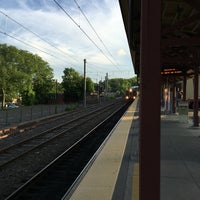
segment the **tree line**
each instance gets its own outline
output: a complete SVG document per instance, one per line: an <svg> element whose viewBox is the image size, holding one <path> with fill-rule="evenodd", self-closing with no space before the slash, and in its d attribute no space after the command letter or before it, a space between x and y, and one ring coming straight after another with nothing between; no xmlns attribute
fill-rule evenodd
<svg viewBox="0 0 200 200"><path fill-rule="evenodd" d="M10 102L14 99L18 100L24 105L43 104L48 103L49 94L53 93L62 92L65 100L77 101L83 99L83 85L84 77L72 68L65 68L63 72L62 81L61 83L55 83L54 75L53 70L46 61L44 61L40 56L31 53L27 51L18 49L13 46L9 46L5 44L0 44L0 87L1 93L0 100L3 108L6 102ZM136 84L136 76L131 79L113 79L109 80L109 85L108 90L111 92L117 92L123 94L127 88L132 85ZM99 93L99 88L103 89L106 82L102 81L98 84L93 82L88 76L86 79L86 87L87 95L98 90Z"/></svg>

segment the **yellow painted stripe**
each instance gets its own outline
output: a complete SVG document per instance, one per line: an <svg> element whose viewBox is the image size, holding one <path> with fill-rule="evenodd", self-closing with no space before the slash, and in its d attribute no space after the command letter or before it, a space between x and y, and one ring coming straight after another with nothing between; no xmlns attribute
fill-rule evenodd
<svg viewBox="0 0 200 200"><path fill-rule="evenodd" d="M139 163L135 163L133 167L133 180L132 184L133 182L132 187L132 200L139 200Z"/></svg>

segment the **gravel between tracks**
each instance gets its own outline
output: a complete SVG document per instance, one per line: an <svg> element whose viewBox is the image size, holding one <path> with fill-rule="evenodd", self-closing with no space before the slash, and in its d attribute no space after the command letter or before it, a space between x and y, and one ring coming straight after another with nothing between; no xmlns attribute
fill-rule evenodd
<svg viewBox="0 0 200 200"><path fill-rule="evenodd" d="M99 119L93 119L84 129L82 128L78 130L77 130L64 139L55 141L52 144L35 151L24 158L19 159L13 162L4 169L0 170L0 199L4 199L16 189L25 182L36 173L38 172L45 166L58 156L72 144L74 140L81 137L84 133L88 131L103 120L103 118ZM22 136L8 138L5 142L10 143L15 142L13 141L18 140L26 133L24 133L20 135ZM34 130L30 130L28 134L35 134ZM3 144L3 141L0 142L0 148Z"/></svg>

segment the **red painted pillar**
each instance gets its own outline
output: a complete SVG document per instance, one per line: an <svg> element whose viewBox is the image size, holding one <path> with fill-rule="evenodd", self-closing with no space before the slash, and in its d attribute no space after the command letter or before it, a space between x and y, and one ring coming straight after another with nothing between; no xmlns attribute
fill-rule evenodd
<svg viewBox="0 0 200 200"><path fill-rule="evenodd" d="M139 154L140 172L139 189L140 187L139 198L141 200L146 200L150 199L155 200L160 200L160 103L161 99L160 88L161 82L160 67L160 42L161 34L160 36L161 22L161 0L141 0L141 39L140 68L141 72L140 109L140 150Z"/></svg>
<svg viewBox="0 0 200 200"><path fill-rule="evenodd" d="M198 75L198 68L199 67L195 66L194 71L194 116L193 114L194 120L194 127L198 127L199 126L198 111L198 78L199 80Z"/></svg>

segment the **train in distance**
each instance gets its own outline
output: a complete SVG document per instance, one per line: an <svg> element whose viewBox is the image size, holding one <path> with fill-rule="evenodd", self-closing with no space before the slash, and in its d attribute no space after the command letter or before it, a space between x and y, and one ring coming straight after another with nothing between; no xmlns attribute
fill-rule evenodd
<svg viewBox="0 0 200 200"><path fill-rule="evenodd" d="M125 99L127 100L131 100L131 101L135 100L138 95L138 91L139 87L137 86L131 86L133 87L129 87L127 91L126 89Z"/></svg>

